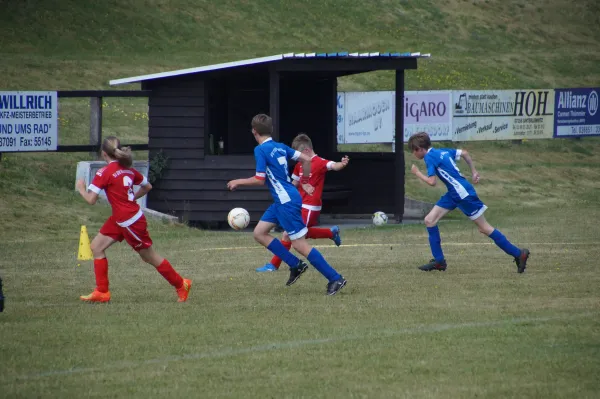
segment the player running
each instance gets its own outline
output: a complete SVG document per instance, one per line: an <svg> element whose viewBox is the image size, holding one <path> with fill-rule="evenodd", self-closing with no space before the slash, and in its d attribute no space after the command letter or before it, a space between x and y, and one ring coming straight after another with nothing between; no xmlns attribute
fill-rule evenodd
<svg viewBox="0 0 600 399"><path fill-rule="evenodd" d="M105 251L116 242L125 240L140 256L147 263L153 265L156 269L176 290L180 302L186 301L193 282L188 279L183 279L173 268L169 261L160 256L152 247L152 241L147 230L147 221L137 201L151 190L152 186L143 175L132 167L133 160L131 151L129 147L122 148L119 139L111 136L104 140L102 146L102 158L109 164L97 172L86 191L84 180L80 179L77 183L77 188L82 197L91 205L95 204L101 191L105 190L107 198L112 208L112 214L101 228L99 233L91 243L91 248L94 258L94 271L96 279L96 289L90 294L79 298L87 302L108 302L111 298L108 276L108 262ZM141 185L140 189L134 194L133 185Z"/></svg>
<svg viewBox="0 0 600 399"><path fill-rule="evenodd" d="M442 196L430 212L425 218L425 223L428 231L431 250L434 258L429 263L419 267L420 270L427 271L437 270L446 271L447 264L442 251L440 234L437 224L439 220L449 212L457 207L476 224L480 232L490 237L499 248L514 258L518 273L524 273L530 253L529 249L520 249L511 243L501 232L490 225L483 215L487 207L478 197L474 188L462 175L455 162L463 158L470 168L472 175L472 180L476 185L479 181L480 177L467 150L462 149L438 149L431 147L430 137L424 132L413 134L409 139L408 147L417 159L424 159L427 169L427 177L413 164L411 170L419 179L432 186L436 185L438 176L447 187L448 192Z"/></svg>
<svg viewBox="0 0 600 399"><path fill-rule="evenodd" d="M305 238L308 230L302 218L301 210L302 200L299 191L292 183L288 173L288 160L300 160L303 165L304 174L300 179L300 183L305 191L311 195L315 190L309 183L309 177L311 170L311 159L308 155L292 149L284 144L273 141L271 136L273 129L272 119L268 115L260 114L254 117L251 123L253 136L258 143L254 150L254 154L256 161L256 175L251 178L231 180L227 185L230 190L234 190L241 186L257 186L265 184L265 179L274 200L273 204L266 210L254 230L254 239L290 266L290 275L286 285L289 286L295 283L308 267L306 263L296 257L276 238L272 237L269 233L275 226L279 225L285 230L292 242L292 247L306 258L328 281L326 295L334 295L346 285L346 280L334 269L327 262L318 250L310 245Z"/></svg>
<svg viewBox="0 0 600 399"><path fill-rule="evenodd" d="M307 238L317 239L322 238L328 238L334 241L337 246L341 246L341 239L338 225L331 228L324 228L312 227L318 224L320 212L322 207L322 195L326 174L329 170L339 171L345 168L349 164L349 159L346 155L340 162L335 162L323 159L314 152L312 142L308 135L304 134L300 134L293 139L292 148L310 157L311 161L311 170L309 178L309 183L314 189L313 194L308 194L299 183L303 175L303 169L301 161L296 163L292 176L292 184L297 187L300 192L302 199L302 217L304 222L308 228ZM277 271L281 263L281 259L275 255L268 264L255 270L258 272L268 272ZM285 248L290 249L291 245L288 235L284 232L281 242Z"/></svg>

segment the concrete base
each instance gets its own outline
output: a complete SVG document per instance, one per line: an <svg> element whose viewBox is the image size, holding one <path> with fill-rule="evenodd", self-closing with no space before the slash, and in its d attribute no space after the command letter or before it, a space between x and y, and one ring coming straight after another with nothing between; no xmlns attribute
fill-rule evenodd
<svg viewBox="0 0 600 399"><path fill-rule="evenodd" d="M80 179L84 179L87 188L98 170L107 165L105 161L86 161L77 163L76 180ZM149 168L148 161L134 161L133 166L138 171L147 178ZM137 200L138 204L144 209L146 206L146 196L145 196ZM103 189L99 196L104 199L106 199L106 195ZM140 186L134 186L134 191L138 190Z"/></svg>

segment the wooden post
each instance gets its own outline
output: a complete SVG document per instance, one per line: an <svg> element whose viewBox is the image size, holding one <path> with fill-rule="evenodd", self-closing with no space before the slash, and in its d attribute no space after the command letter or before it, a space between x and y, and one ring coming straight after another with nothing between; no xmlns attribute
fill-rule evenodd
<svg viewBox="0 0 600 399"><path fill-rule="evenodd" d="M102 97L90 97L90 144L99 146L97 152L91 152L90 155L91 156L99 158L101 151L100 147L102 143Z"/></svg>
<svg viewBox="0 0 600 399"><path fill-rule="evenodd" d="M396 70L395 77L395 155L394 164L396 180L395 183L395 205L394 210L395 218L398 223L402 223L405 203L405 169L404 146L404 90L405 86L404 77L404 70Z"/></svg>
<svg viewBox="0 0 600 399"><path fill-rule="evenodd" d="M274 69L270 69L269 74L269 78L270 82L269 87L270 92L269 99L270 101L269 105L270 107L269 111L270 115L273 121L273 132L272 136L273 140L278 141L279 139L279 109L280 103L279 99L280 95L279 91L280 89L280 77L278 72Z"/></svg>

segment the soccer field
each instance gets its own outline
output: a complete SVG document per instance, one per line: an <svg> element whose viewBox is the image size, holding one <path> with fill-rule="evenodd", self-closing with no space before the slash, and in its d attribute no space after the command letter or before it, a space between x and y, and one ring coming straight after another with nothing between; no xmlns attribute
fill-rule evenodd
<svg viewBox="0 0 600 399"><path fill-rule="evenodd" d="M596 397L600 387L600 292L597 265L600 211L594 203L575 209L550 209L516 213L488 211L488 219L517 244L531 248L532 256L526 272L520 276L511 260L462 217L441 224L442 239L449 265L448 271L425 273L415 268L430 258L426 232L422 225L342 230L343 244L339 249L327 240L317 242L325 256L348 280L348 285L335 297L325 297L326 282L312 267L293 287L285 287L287 271L259 275L253 269L270 259L248 233L209 232L154 223L149 226L157 247L183 275L195 281L188 303L177 303L174 290L149 266L145 264L123 243L109 250L112 303L95 305L80 303L77 296L93 289L91 262L76 263L77 231L71 237L59 234L55 241L18 239L1 244L7 309L0 317L0 397L145 397L151 396L227 397ZM89 225L92 235L99 225Z"/></svg>

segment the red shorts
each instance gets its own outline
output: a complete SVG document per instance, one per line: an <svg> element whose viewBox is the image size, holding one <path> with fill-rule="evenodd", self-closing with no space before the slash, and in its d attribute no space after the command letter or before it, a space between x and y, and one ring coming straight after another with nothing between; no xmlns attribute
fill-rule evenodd
<svg viewBox="0 0 600 399"><path fill-rule="evenodd" d="M302 217L307 227L312 227L316 225L318 225L319 219L320 211L311 210L303 208L302 209Z"/></svg>
<svg viewBox="0 0 600 399"><path fill-rule="evenodd" d="M120 242L124 239L135 251L139 251L143 249L150 248L152 245L152 241L147 230L147 221L144 215L131 225L126 227L122 227L118 225L112 215L104 224L100 230L100 234L107 236L115 240Z"/></svg>

